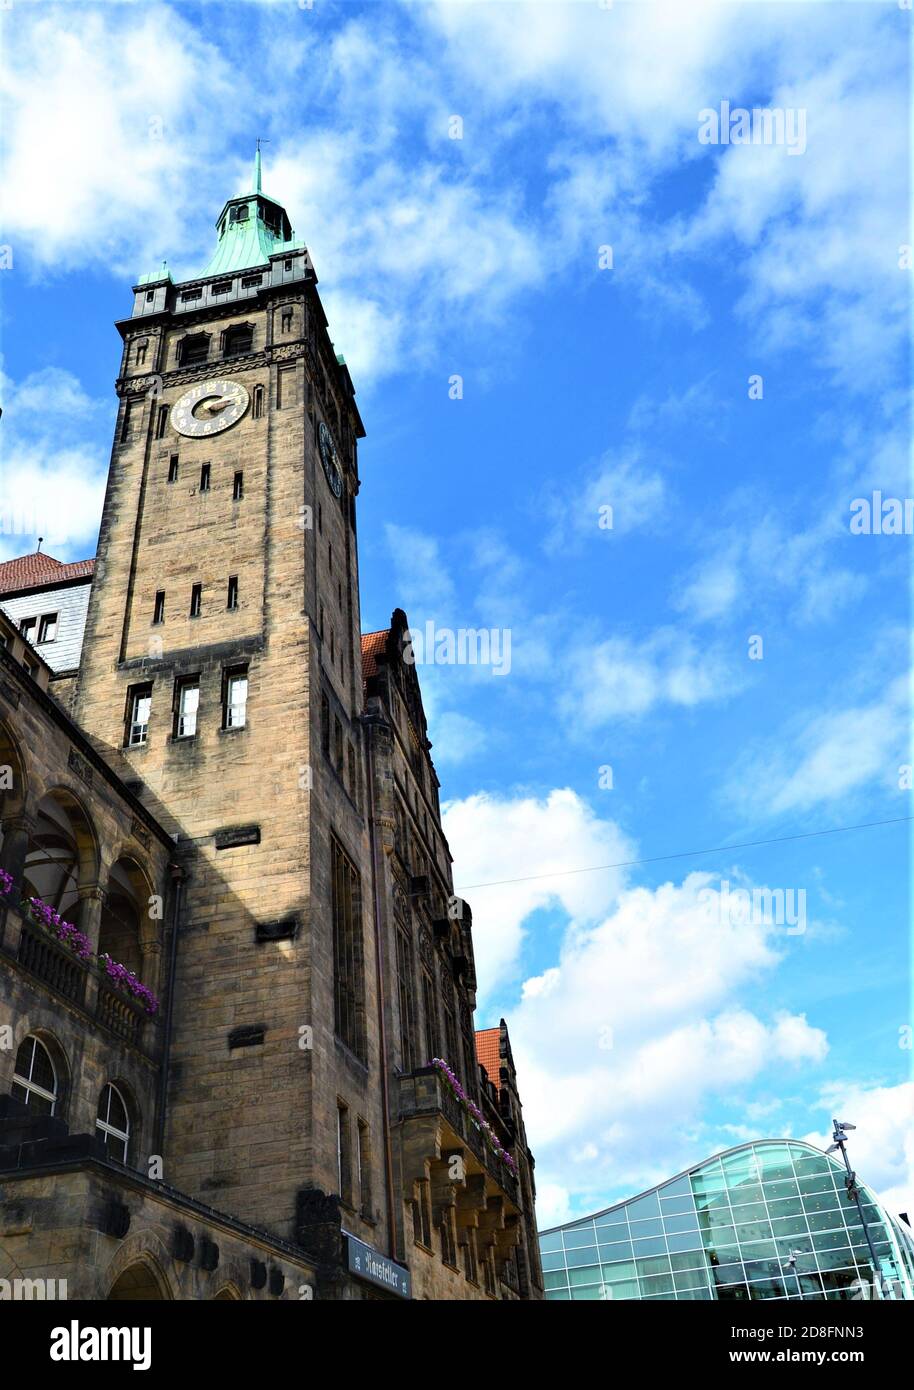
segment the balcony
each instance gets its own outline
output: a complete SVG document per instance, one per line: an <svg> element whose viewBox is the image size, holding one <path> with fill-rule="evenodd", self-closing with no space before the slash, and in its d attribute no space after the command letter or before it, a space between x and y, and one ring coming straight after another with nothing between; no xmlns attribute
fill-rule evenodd
<svg viewBox="0 0 914 1390"><path fill-rule="evenodd" d="M74 953L56 941L47 930L25 917L22 922L17 957L18 963L69 1002L82 1007L85 999L88 968Z"/></svg>
<svg viewBox="0 0 914 1390"><path fill-rule="evenodd" d="M79 1011L88 1020L92 1020L120 1040L155 1058L159 1042L158 1030L141 1003L113 985L106 974L94 965L80 959L42 926L10 904L1 904L0 909L0 947L20 968Z"/></svg>
<svg viewBox="0 0 914 1390"><path fill-rule="evenodd" d="M438 1226L446 1209L453 1209L457 1231L464 1227L476 1228L478 1248L492 1247L499 1276L503 1273L520 1236L519 1180L490 1148L484 1136L463 1107L437 1068L427 1067L399 1076L398 1120L399 1150L402 1186L405 1197L415 1191L415 1184L425 1184L431 1201L433 1223Z"/></svg>
<svg viewBox="0 0 914 1390"><path fill-rule="evenodd" d="M141 1045L146 1015L143 1007L122 992L111 986L102 978L99 983L95 1014L98 1022L126 1042L137 1048Z"/></svg>

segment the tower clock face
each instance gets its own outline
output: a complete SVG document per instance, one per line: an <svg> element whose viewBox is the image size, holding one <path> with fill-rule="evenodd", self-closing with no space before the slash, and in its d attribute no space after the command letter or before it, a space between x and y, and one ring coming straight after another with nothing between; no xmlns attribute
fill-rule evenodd
<svg viewBox="0 0 914 1390"><path fill-rule="evenodd" d="M340 498L342 494L343 479L331 433L325 423L321 421L319 429L319 445L322 463L328 483L335 497Z"/></svg>
<svg viewBox="0 0 914 1390"><path fill-rule="evenodd" d="M174 405L171 412L171 425L179 434L192 437L209 436L220 432L235 424L246 412L249 402L249 393L240 382L223 379L202 382L183 394Z"/></svg>

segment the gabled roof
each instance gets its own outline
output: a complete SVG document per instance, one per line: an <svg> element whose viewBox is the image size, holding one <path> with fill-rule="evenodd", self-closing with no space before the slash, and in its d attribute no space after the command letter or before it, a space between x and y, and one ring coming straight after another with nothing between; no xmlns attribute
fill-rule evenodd
<svg viewBox="0 0 914 1390"><path fill-rule="evenodd" d="M361 634L362 678L364 682L376 674L378 669L377 656L386 649L387 644L390 634L390 629Z"/></svg>
<svg viewBox="0 0 914 1390"><path fill-rule="evenodd" d="M499 1026L475 1032L475 1039L477 1060L485 1069L491 1082L495 1085L496 1089L500 1089L500 1042L501 1030Z"/></svg>
<svg viewBox="0 0 914 1390"><path fill-rule="evenodd" d="M91 559L67 563L61 562L44 552L36 552L0 563L0 594L11 594L80 578L91 578L94 572L95 560Z"/></svg>

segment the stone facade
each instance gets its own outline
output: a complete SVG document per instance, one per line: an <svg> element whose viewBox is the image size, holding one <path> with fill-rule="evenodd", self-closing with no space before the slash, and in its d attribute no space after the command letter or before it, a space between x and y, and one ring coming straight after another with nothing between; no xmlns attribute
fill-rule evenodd
<svg viewBox="0 0 914 1390"><path fill-rule="evenodd" d="M0 1056L11 1074L21 1037L42 1037L75 1085L53 1112L71 1136L64 1200L75 1222L96 1205L92 1185L127 1183L132 1232L148 1231L149 1263L164 1297L216 1297L216 1285L162 1254L182 1202L203 1234L210 1210L231 1226L235 1264L266 1240L289 1281L305 1274L318 1299L379 1296L345 1265L350 1234L411 1272L413 1298L542 1297L533 1230L532 1161L521 1129L477 1068L473 1023L475 980L469 907L455 900L418 680L402 656L406 617L396 612L389 633L361 639L356 535L357 441L364 434L348 372L333 350L307 252L292 240L283 211L259 193L226 204L219 229L252 216L285 229L268 264L177 286L164 274L135 286L134 314L118 324L124 342L113 450L79 671L56 701L16 669L25 696L0 725L17 772L3 802L1 861L18 880L36 854L30 819L54 795L66 814L61 843L79 843L77 924L98 950L107 877L114 865L119 903L132 883L137 901L136 942L116 938L161 1005L125 1043L100 1026L95 994L112 991L95 965L54 1022L53 970L22 967L20 936L41 942L41 926L9 905L2 948L17 1047ZM100 1085L119 1076L135 1117L128 1166L149 1179L104 1174L105 1159L87 1152ZM444 1058L511 1158L505 1163L432 1060ZM16 1211L29 1209L30 1169L18 1167L3 1189ZM93 1267L90 1297L103 1297L111 1261ZM183 430L180 401L198 386L197 413ZM64 1143L58 1125L30 1148L35 1166L43 1143ZM218 413L241 399L240 417L222 429ZM22 1236L0 1236L20 1269ZM297 1251L299 1275L275 1252Z"/></svg>

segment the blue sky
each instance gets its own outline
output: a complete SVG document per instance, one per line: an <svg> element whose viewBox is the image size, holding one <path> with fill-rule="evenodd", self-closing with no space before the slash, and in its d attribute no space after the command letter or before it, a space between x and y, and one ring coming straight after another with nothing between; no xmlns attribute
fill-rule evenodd
<svg viewBox="0 0 914 1390"><path fill-rule="evenodd" d="M913 1207L909 826L901 824L584 874L568 871L910 815L898 769L909 763L910 536L850 534L850 505L859 496L909 497L909 157L910 13L892 4L341 4L249 3L164 6L136 3L18 5L4 15L4 237L14 263L3 275L4 558L32 548L38 530L59 559L93 553L111 432L119 343L111 321L129 312L131 283L165 256L177 278L205 264L223 199L246 186L254 137L264 137L265 189L284 203L313 256L334 340L348 358L365 423L359 520L363 628L385 626L396 604L419 626L510 630L511 672L448 665L420 669L456 870L474 913L482 1024L510 1019L545 1224L607 1204L745 1137L824 1135L835 1106L858 1123L857 1168L897 1208ZM805 147L700 143L699 112L721 105L805 111ZM806 931L712 911L722 883L806 893Z"/></svg>

